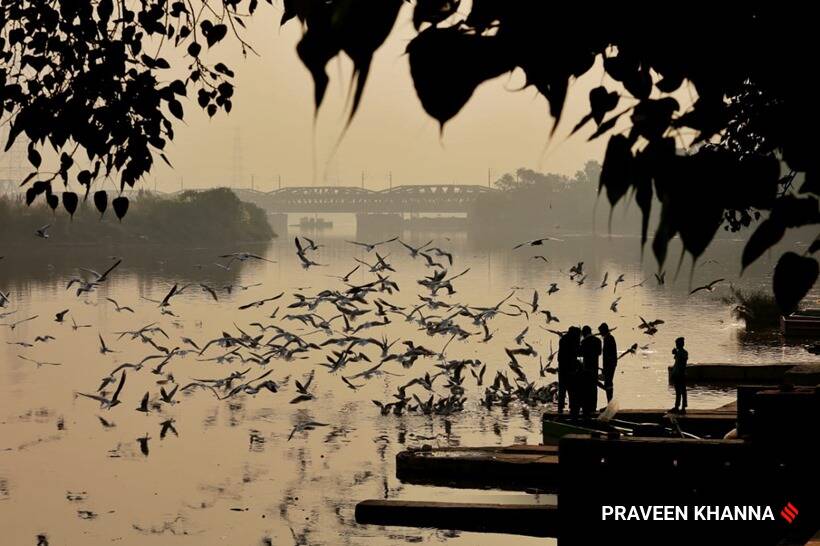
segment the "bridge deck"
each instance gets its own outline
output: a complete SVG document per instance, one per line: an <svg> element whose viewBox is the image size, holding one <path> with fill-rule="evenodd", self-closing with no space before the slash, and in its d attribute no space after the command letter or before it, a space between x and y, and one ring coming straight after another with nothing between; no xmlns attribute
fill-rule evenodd
<svg viewBox="0 0 820 546"><path fill-rule="evenodd" d="M405 185L383 190L371 190L354 187L324 186L308 187L289 187L269 192L263 192L246 189L233 189L241 199L257 204L269 212L280 213L308 213L317 212L342 213L467 213L480 196L499 191L484 186L470 185Z"/></svg>

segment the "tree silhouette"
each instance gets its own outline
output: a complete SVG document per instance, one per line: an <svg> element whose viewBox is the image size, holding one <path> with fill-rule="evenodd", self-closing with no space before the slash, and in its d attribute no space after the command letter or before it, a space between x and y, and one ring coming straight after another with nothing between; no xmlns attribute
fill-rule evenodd
<svg viewBox="0 0 820 546"><path fill-rule="evenodd" d="M787 229L820 223L818 165L811 132L820 117L809 59L813 59L815 19L810 6L742 5L695 2L674 10L663 4L644 5L560 3L519 0L473 0L468 14L458 13L459 0L415 0L413 16L418 33L406 47L415 90L426 112L443 126L464 107L479 84L519 68L528 83L546 98L556 127L560 121L570 82L590 71L597 60L602 60L605 79L589 95L590 113L574 123L574 132L591 123L595 128L590 139L608 137L599 188L613 205L625 198L633 198L643 214L642 245L648 240L648 218L655 195L661 203L660 221L651 245L660 266L666 261L668 242L677 235L696 261L722 226L736 231L761 218L743 251L744 268L780 240ZM184 115L177 97L195 87L199 104L212 116L220 108L231 110L232 72L225 65L206 66L202 52L232 31L238 40L243 15L255 11L257 0L221 0L217 10L205 0L143 0L133 12L112 1L22 0L2 5L0 100L12 125L10 141L24 132L31 142L29 160L37 170L41 162L37 149L47 142L61 152L60 168L48 177L37 171L28 180L27 199L51 195L51 182L59 176L66 184L76 151L83 149L93 167L79 172L76 181L88 188L99 176L120 175L120 186L132 185L149 170L173 132L173 119ZM391 32L403 0L284 0L283 24L296 19L305 30L296 51L313 77L316 108L320 108L328 82L326 63L344 53L354 64L351 119L359 107L373 55ZM818 279L817 240L802 255L787 251L775 266L773 286L780 307L792 311ZM157 77L170 63L144 46L162 35L159 45L171 42L185 48L190 77L164 85ZM684 110L673 94L687 89L696 100Z"/></svg>

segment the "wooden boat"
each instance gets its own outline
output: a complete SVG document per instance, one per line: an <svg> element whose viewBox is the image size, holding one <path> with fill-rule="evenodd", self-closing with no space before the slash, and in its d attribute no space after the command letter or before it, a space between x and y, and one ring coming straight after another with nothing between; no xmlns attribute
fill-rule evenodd
<svg viewBox="0 0 820 546"><path fill-rule="evenodd" d="M306 229L328 229L333 227L333 222L320 218L302 217L299 224L301 228Z"/></svg>
<svg viewBox="0 0 820 546"><path fill-rule="evenodd" d="M574 421L565 417L551 419L545 416L542 421L542 427L543 441L545 445L557 445L561 438L567 435L572 434L627 436L641 436L680 437L676 430L662 424L649 422L643 423L613 419L606 421L595 419L587 419Z"/></svg>
<svg viewBox="0 0 820 546"><path fill-rule="evenodd" d="M804 337L820 337L820 309L808 309L799 311L786 316L781 316L781 331L785 336Z"/></svg>
<svg viewBox="0 0 820 546"><path fill-rule="evenodd" d="M616 417L605 421L598 419L583 419L574 420L566 415L561 415L554 412L545 412L542 417L543 443L555 445L563 437L569 434L608 435L658 437L721 438L736 426L738 412L733 408L719 408L712 410L690 410L685 414L671 414L664 410L622 410L617 413Z"/></svg>

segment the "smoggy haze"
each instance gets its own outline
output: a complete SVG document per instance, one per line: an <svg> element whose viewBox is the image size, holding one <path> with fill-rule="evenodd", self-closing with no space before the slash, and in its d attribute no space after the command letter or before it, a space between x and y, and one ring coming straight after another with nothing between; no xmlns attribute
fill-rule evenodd
<svg viewBox="0 0 820 546"><path fill-rule="evenodd" d="M330 164L328 159L345 121L344 106L351 69L350 63L333 61L327 66L332 81L316 127L316 169L313 160L313 84L294 49L302 30L295 21L279 30L280 6L259 8L245 36L261 55L243 59L230 39L215 47L209 61L224 61L236 71L234 108L230 116L220 112L212 121L196 105L193 94L186 105L186 125L178 124L174 143L168 149L174 170L162 165L146 181L152 187L156 178L160 189L177 189L182 176L186 187L232 184L238 173L247 187L253 174L258 189L273 189L280 174L284 185L361 184L361 171L365 171L365 186L376 189L388 186L388 171L393 172L393 183L486 183L489 168L494 178L519 167L572 174L588 159L602 159L604 140L586 144L587 132L567 140L565 135L588 109L587 91L601 81L599 69L573 84L558 135L550 141L551 122L545 100L530 89L516 93L523 80L521 72L482 85L462 113L448 124L440 140L437 122L427 116L415 94L404 49L413 34L410 9L404 8L387 43L376 54L360 111ZM240 142L239 170L235 168L236 135Z"/></svg>

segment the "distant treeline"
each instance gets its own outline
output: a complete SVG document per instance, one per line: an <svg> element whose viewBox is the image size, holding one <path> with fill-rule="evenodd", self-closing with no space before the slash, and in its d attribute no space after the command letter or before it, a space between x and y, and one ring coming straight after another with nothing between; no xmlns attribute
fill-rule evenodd
<svg viewBox="0 0 820 546"><path fill-rule="evenodd" d="M265 212L255 205L243 202L229 189L221 188L200 192L186 191L174 197L160 197L145 191L130 195L131 203L128 214L120 223L110 209L102 218L89 200L80 206L72 219L60 205L54 212L44 203L28 206L18 197L0 197L0 241L4 244L29 244L35 239L35 230L46 224L52 225L48 230L50 240L58 244L143 243L181 244L203 246L220 243L268 241L276 236L267 221Z"/></svg>
<svg viewBox="0 0 820 546"><path fill-rule="evenodd" d="M595 211L601 165L594 161L590 161L572 177L554 173L542 173L525 168L506 174L495 182L495 187L503 191L481 196L470 213L470 223L475 230L503 234L542 230L553 232L557 230L590 231L594 221L604 223L597 228L605 230L610 208L605 199L601 199Z"/></svg>

